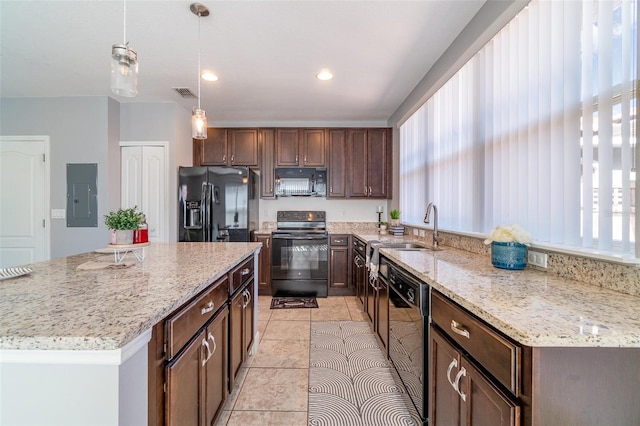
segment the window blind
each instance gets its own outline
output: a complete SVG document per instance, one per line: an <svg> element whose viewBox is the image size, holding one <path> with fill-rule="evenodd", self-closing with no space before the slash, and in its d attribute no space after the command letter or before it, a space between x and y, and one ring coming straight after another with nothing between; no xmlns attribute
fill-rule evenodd
<svg viewBox="0 0 640 426"><path fill-rule="evenodd" d="M400 127L400 208L407 223L420 224L428 202L433 200L439 207L441 228L488 234L496 225L515 223L529 231L537 242L633 254L638 240L635 225L635 126L637 66L637 0L533 1L506 26Z"/></svg>

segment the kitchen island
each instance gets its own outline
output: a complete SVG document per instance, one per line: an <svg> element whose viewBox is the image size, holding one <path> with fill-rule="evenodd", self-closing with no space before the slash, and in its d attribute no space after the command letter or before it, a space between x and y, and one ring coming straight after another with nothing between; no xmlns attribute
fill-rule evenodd
<svg viewBox="0 0 640 426"><path fill-rule="evenodd" d="M256 255L260 249L260 243L152 243L147 249L145 262L134 262L130 267L116 266L94 270L78 270L78 266L92 262L113 262L113 254L89 253L29 265L34 271L29 275L0 282L0 424L147 424L148 370L147 346L154 325L205 289L247 257Z"/></svg>

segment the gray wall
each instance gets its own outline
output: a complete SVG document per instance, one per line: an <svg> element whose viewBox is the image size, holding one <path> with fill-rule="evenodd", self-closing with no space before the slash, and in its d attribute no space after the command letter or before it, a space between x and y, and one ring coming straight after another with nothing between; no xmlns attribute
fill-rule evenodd
<svg viewBox="0 0 640 426"><path fill-rule="evenodd" d="M71 97L67 98L0 98L0 127L2 136L27 135L48 135L50 139L50 168L51 172L50 193L50 205L52 209L66 209L66 163L98 163L98 227L82 228L66 228L66 221L61 219L49 220L51 225L51 258L58 258L103 247L108 243L108 232L101 218L112 208L110 195L116 185L119 194L119 180L110 183L109 177L114 175L109 161L115 123L110 122L109 114L117 110L117 104L112 104L107 97Z"/></svg>
<svg viewBox="0 0 640 426"><path fill-rule="evenodd" d="M120 141L163 141L168 143L168 166L169 239L176 240L176 214L177 204L171 188L177 188L177 167L182 164L191 165L192 151L190 121L190 112L174 103L121 103L110 97L68 97L62 98L0 98L0 136L45 135L50 136L50 166L51 172L50 195L51 209L66 209L66 163L98 163L98 227L80 228L67 228L65 219L50 220L51 228L51 259L90 251L105 247L109 240L109 233L103 221L103 215L120 207Z"/></svg>

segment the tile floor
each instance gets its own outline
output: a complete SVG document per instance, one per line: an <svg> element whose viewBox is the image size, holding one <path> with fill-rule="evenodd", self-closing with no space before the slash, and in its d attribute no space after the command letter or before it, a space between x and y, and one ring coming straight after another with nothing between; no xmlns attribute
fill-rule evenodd
<svg viewBox="0 0 640 426"><path fill-rule="evenodd" d="M309 348L311 329L311 321L366 321L361 306L355 297L339 297L317 298L319 308L270 310L271 296L260 296L258 300L258 327L261 338L258 353L248 359L240 374L239 382L230 397L217 425L240 425L244 426L261 425L273 425L308 426L308 417Z"/></svg>

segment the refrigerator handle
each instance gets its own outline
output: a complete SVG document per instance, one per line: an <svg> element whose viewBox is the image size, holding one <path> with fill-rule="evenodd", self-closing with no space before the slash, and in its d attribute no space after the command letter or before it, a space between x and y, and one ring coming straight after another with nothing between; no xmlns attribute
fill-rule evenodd
<svg viewBox="0 0 640 426"><path fill-rule="evenodd" d="M209 232L208 213L207 195L208 187L208 183L203 181L201 189L200 212L200 222L202 225L202 241L209 241L208 236Z"/></svg>

